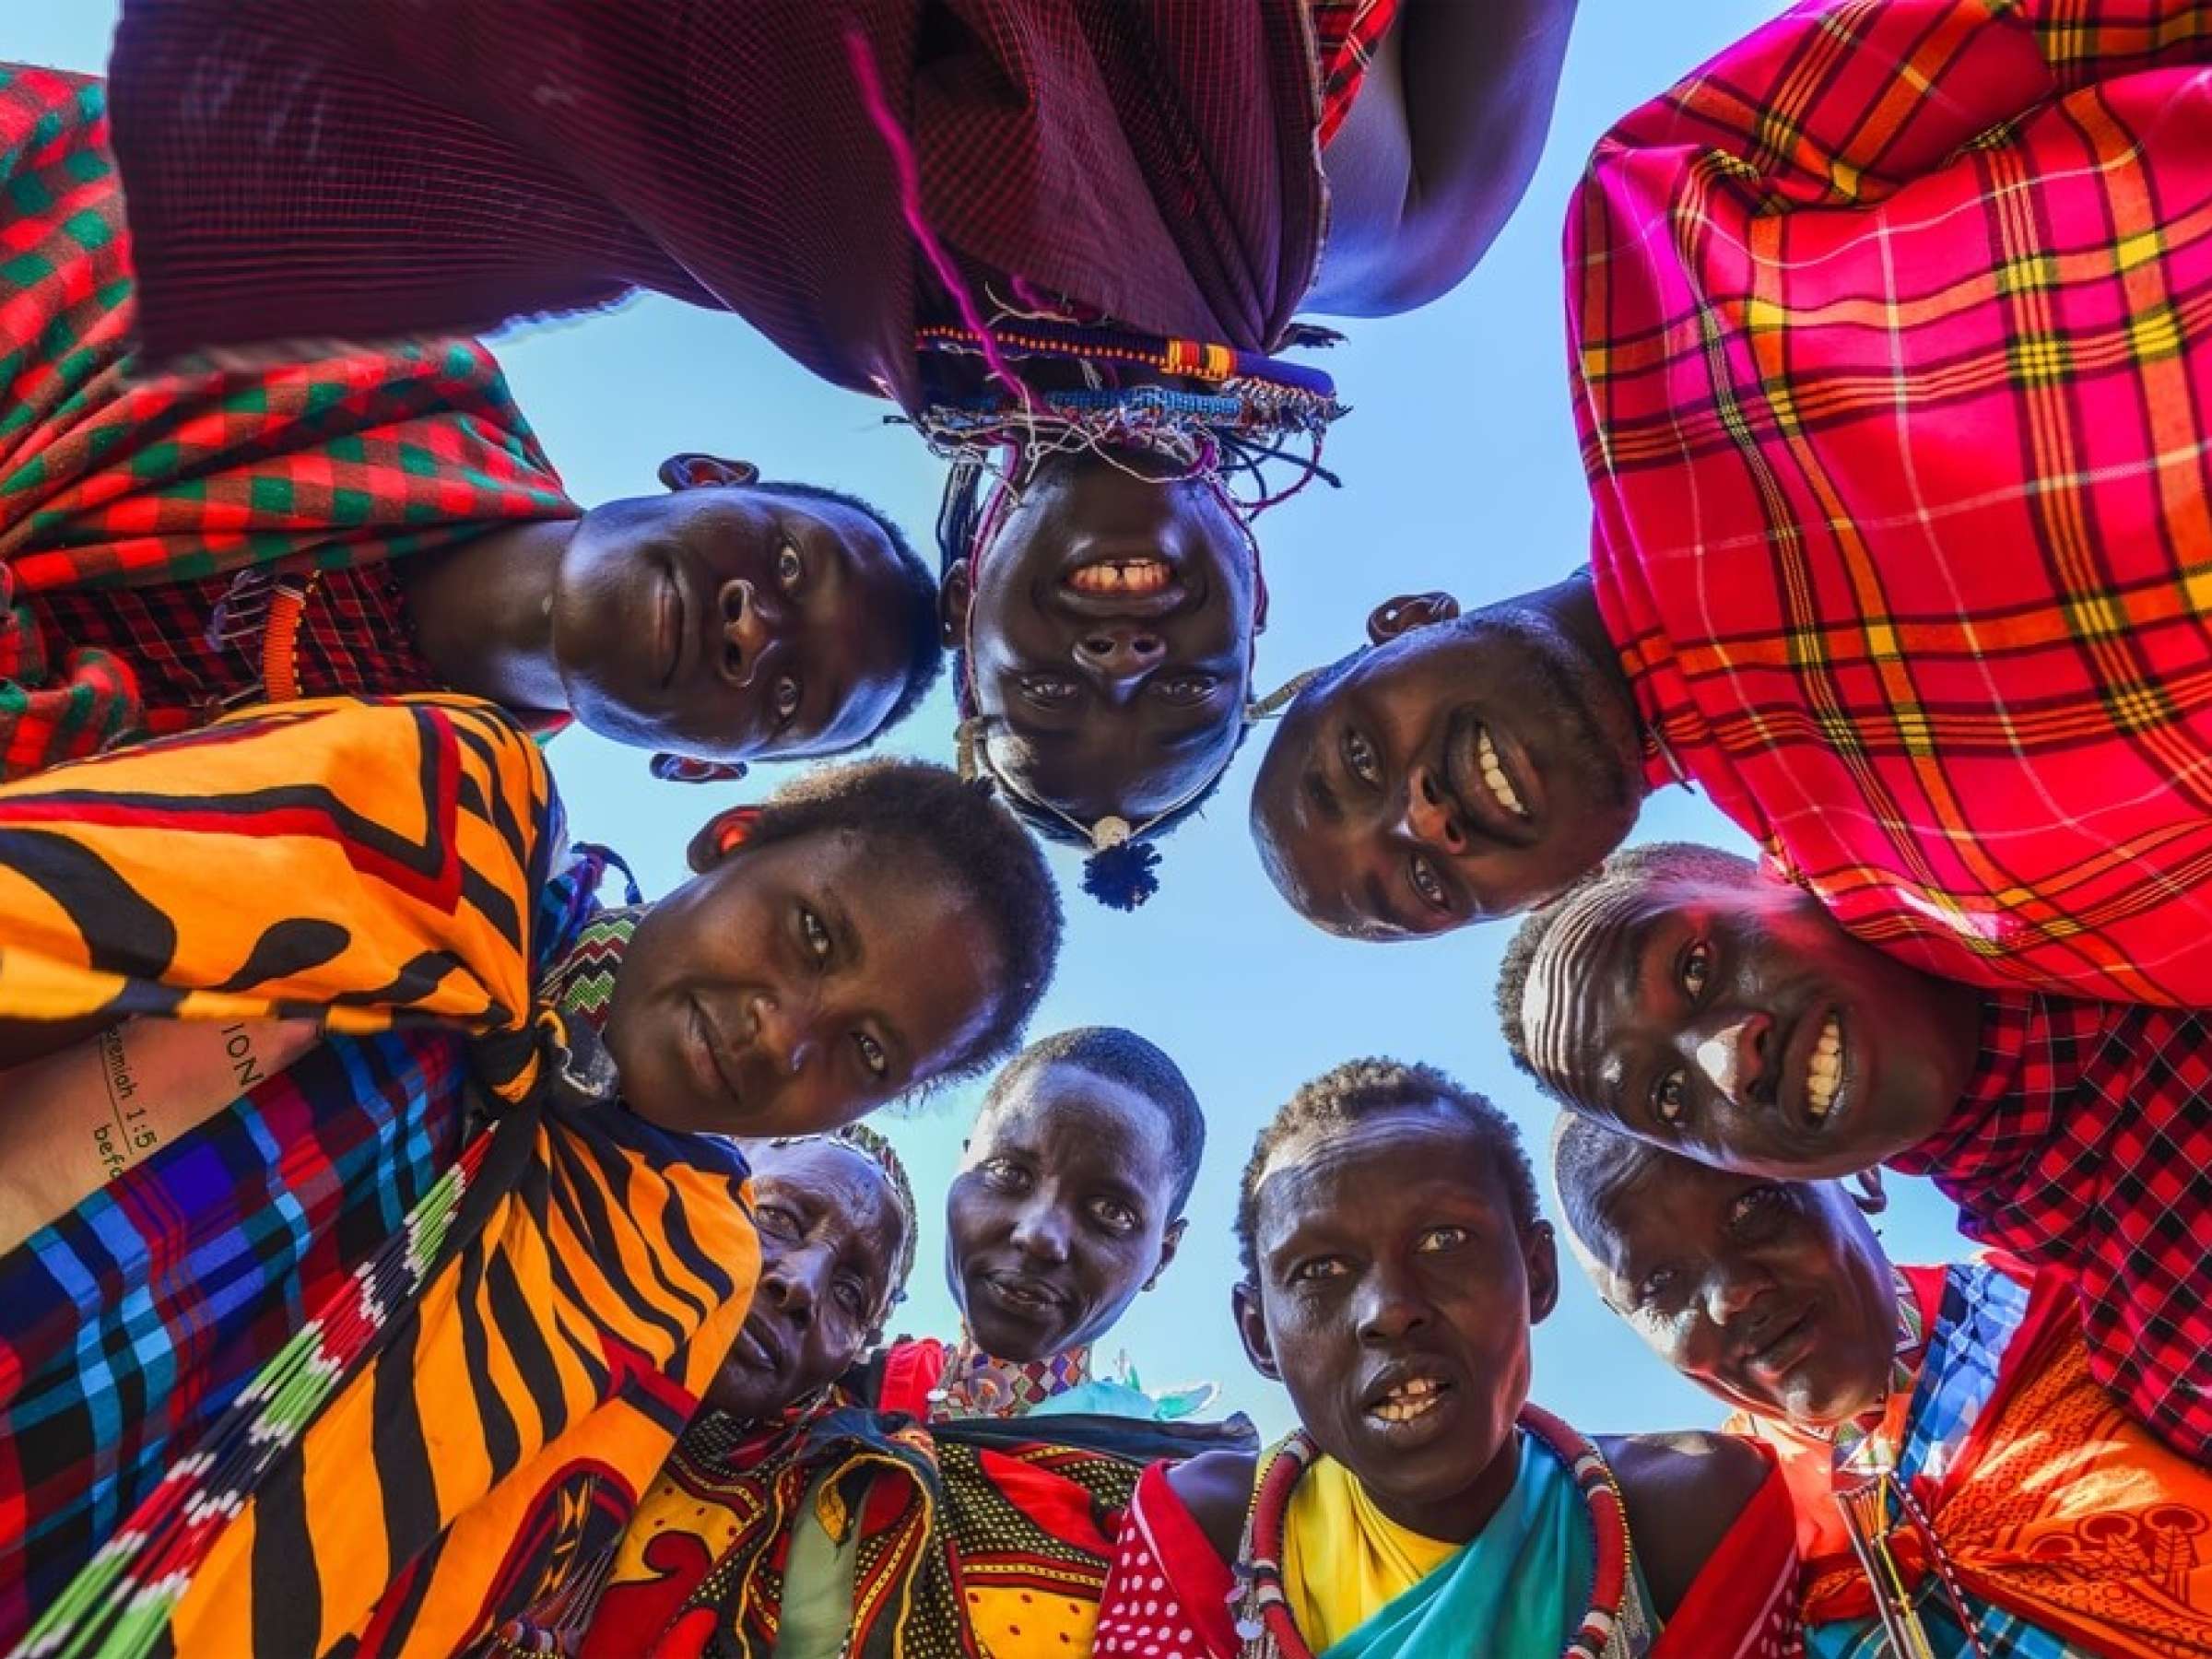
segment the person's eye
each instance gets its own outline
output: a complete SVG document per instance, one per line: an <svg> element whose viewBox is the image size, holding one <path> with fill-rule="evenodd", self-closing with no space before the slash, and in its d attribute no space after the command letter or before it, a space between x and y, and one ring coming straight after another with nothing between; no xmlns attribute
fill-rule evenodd
<svg viewBox="0 0 2212 1659"><path fill-rule="evenodd" d="M1003 1189L1013 1190L1026 1183L1026 1171L1010 1159L996 1158L984 1160L977 1168L990 1184Z"/></svg>
<svg viewBox="0 0 2212 1659"><path fill-rule="evenodd" d="M1356 729L1347 728L1343 735L1341 747L1345 767L1355 777L1371 787L1381 788L1382 773L1379 759L1372 746L1365 736Z"/></svg>
<svg viewBox="0 0 2212 1659"><path fill-rule="evenodd" d="M801 700L801 688L796 678L788 675L778 677L773 688L773 709L779 722L788 722L797 712Z"/></svg>
<svg viewBox="0 0 2212 1659"><path fill-rule="evenodd" d="M803 943L811 959L818 963L827 961L831 952L832 941L827 927L811 909L802 905L798 911L798 924Z"/></svg>
<svg viewBox="0 0 2212 1659"><path fill-rule="evenodd" d="M1652 1309L1657 1307L1676 1280L1676 1271L1670 1267L1661 1267L1649 1274L1639 1283L1636 1292L1636 1301L1639 1309Z"/></svg>
<svg viewBox="0 0 2212 1659"><path fill-rule="evenodd" d="M1074 701L1077 694L1077 688L1072 680L1055 676L1036 675L1023 677L1017 682L1023 698L1041 708L1056 709Z"/></svg>
<svg viewBox="0 0 2212 1659"><path fill-rule="evenodd" d="M1678 1126L1686 1115L1688 1108L1688 1080L1683 1069L1677 1068L1665 1075L1655 1086L1653 1095L1653 1112L1657 1120L1669 1126Z"/></svg>
<svg viewBox="0 0 2212 1659"><path fill-rule="evenodd" d="M1450 909L1449 895L1436 869L1426 854L1417 853L1410 858L1408 868L1409 880L1419 898L1433 909L1442 911Z"/></svg>
<svg viewBox="0 0 2212 1659"><path fill-rule="evenodd" d="M1292 1270L1290 1277L1293 1283L1313 1282L1340 1277L1345 1271L1345 1265L1340 1258L1322 1257L1300 1263Z"/></svg>
<svg viewBox="0 0 2212 1659"><path fill-rule="evenodd" d="M1422 1253L1437 1253L1455 1250L1465 1243L1467 1237L1465 1229L1448 1225L1431 1229L1425 1232L1419 1241L1418 1248Z"/></svg>
<svg viewBox="0 0 2212 1659"><path fill-rule="evenodd" d="M1102 1225L1114 1231L1126 1233L1135 1230L1138 1225L1138 1218L1128 1206L1111 1199L1100 1199L1092 1204L1093 1212Z"/></svg>
<svg viewBox="0 0 2212 1659"><path fill-rule="evenodd" d="M786 594L794 594L804 581L805 568L803 558L794 545L786 542L778 554L777 577L779 584Z"/></svg>
<svg viewBox="0 0 2212 1659"><path fill-rule="evenodd" d="M1157 683L1156 693L1167 700L1185 704L1202 701L1213 692L1220 683L1218 676L1202 673L1194 673L1171 677Z"/></svg>
<svg viewBox="0 0 2212 1659"><path fill-rule="evenodd" d="M1755 1234L1770 1229L1784 1218L1791 1207L1790 1194L1782 1186L1770 1184L1751 1187L1739 1194L1730 1206L1729 1221L1732 1230L1743 1234Z"/></svg>
<svg viewBox="0 0 2212 1659"><path fill-rule="evenodd" d="M1712 965L1712 953L1710 947L1702 942L1695 942L1686 950L1680 962L1679 976L1682 988L1686 995L1693 1005L1699 1001L1710 981Z"/></svg>
<svg viewBox="0 0 2212 1659"><path fill-rule="evenodd" d="M774 1204L756 1205L755 1217L758 1229L779 1240L796 1241L801 1235L801 1229L794 1215L782 1206Z"/></svg>
<svg viewBox="0 0 2212 1659"><path fill-rule="evenodd" d="M862 1318L865 1312L865 1297L857 1281L848 1277L840 1277L834 1288L834 1293L841 1306L849 1316L856 1320Z"/></svg>
<svg viewBox="0 0 2212 1659"><path fill-rule="evenodd" d="M872 1077L879 1082L888 1077L889 1068L888 1056L882 1045L872 1036L865 1032L857 1032L854 1037L855 1045L865 1067Z"/></svg>

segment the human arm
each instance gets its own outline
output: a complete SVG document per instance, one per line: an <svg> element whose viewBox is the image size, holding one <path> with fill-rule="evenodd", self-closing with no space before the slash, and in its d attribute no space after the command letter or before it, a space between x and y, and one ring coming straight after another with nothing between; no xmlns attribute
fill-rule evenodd
<svg viewBox="0 0 2212 1659"><path fill-rule="evenodd" d="M1206 1453L1168 1467L1166 1477L1169 1486L1225 1564L1238 1560L1258 1459L1249 1452L1225 1450Z"/></svg>
<svg viewBox="0 0 2212 1659"><path fill-rule="evenodd" d="M1752 1443L1728 1435L1684 1432L1606 1437L1600 1442L1621 1489L1634 1556L1661 1619L1671 1619L1773 1473L1773 1465Z"/></svg>
<svg viewBox="0 0 2212 1659"><path fill-rule="evenodd" d="M1324 313L1362 316L1387 315L1418 308L1451 291L1473 268L1510 217L1533 176L1549 124L1577 0L1406 0L1403 13L1380 44L1349 116L1323 154L1332 194L1330 239L1307 307Z"/></svg>

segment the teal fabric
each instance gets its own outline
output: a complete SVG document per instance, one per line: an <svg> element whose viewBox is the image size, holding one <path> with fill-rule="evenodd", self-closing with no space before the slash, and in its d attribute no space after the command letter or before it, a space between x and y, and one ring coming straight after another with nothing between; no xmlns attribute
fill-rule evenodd
<svg viewBox="0 0 2212 1659"><path fill-rule="evenodd" d="M772 1659L839 1659L844 1653L853 1617L853 1598L856 1574L859 1529L849 1524L843 1540L835 1539L821 1523L818 1506L826 1474L811 1485L794 1522Z"/></svg>
<svg viewBox="0 0 2212 1659"><path fill-rule="evenodd" d="M1483 1533L1418 1585L1400 1595L1322 1654L1320 1659L1417 1659L1420 1656L1474 1651L1506 1655L1558 1654L1586 1610L1594 1579L1594 1546L1585 1505L1568 1467L1542 1443L1524 1433L1520 1469L1513 1488ZM1470 1646L1473 1632L1486 1633Z"/></svg>

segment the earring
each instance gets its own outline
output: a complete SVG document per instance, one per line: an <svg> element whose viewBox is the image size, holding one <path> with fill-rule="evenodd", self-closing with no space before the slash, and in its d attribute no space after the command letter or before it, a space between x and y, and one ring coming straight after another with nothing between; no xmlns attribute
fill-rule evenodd
<svg viewBox="0 0 2212 1659"><path fill-rule="evenodd" d="M724 762L704 760L665 752L653 754L649 763L650 774L662 781L689 783L734 782L747 776L748 767L743 762Z"/></svg>

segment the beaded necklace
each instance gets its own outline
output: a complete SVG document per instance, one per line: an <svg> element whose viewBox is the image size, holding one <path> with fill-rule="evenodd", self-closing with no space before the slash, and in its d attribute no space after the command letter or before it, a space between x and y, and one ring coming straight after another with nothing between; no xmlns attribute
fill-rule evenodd
<svg viewBox="0 0 2212 1659"><path fill-rule="evenodd" d="M1242 1659L1313 1659L1312 1652L1292 1619L1282 1572L1287 1519L1293 1492L1307 1468L1322 1454L1302 1430L1290 1436L1265 1457L1256 1477L1236 1575L1233 1606ZM1618 1483L1595 1445L1559 1419L1532 1405L1524 1405L1517 1422L1531 1441L1569 1466L1584 1501L1594 1544L1595 1567L1589 1608L1561 1653L1561 1659L1615 1659L1630 1618L1628 1605L1632 1594L1632 1547ZM1483 1653L1481 1632L1469 1632L1468 1653Z"/></svg>

